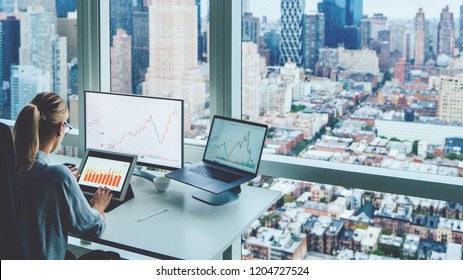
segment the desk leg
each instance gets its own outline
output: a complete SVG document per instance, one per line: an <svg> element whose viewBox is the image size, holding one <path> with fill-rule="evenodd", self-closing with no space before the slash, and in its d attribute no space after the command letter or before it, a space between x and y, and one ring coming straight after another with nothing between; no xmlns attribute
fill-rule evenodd
<svg viewBox="0 0 463 280"><path fill-rule="evenodd" d="M223 259L226 260L240 260L242 255L241 238L241 236L239 236L239 237L235 239L231 245L223 252Z"/></svg>

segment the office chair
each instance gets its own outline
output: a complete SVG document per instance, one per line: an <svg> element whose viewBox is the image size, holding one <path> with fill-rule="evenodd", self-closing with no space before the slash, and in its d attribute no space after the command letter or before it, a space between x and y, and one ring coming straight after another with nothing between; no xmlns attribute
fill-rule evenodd
<svg viewBox="0 0 463 280"><path fill-rule="evenodd" d="M2 230L1 228L0 250L1 260L12 259L25 259L26 257L25 252L20 237L16 219L12 196L12 188L10 182L10 178L15 169L15 154L12 136L10 128L5 124L0 122L0 176L1 218Z"/></svg>

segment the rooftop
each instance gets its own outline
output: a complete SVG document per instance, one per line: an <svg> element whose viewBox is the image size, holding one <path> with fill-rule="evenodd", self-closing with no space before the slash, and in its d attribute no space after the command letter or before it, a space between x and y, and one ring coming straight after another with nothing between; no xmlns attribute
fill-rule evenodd
<svg viewBox="0 0 463 280"><path fill-rule="evenodd" d="M295 253L298 248L301 244L306 235L302 233L297 236L293 235L290 231L285 231L277 229L265 227L259 228L256 236L251 236L246 242L248 243L280 250L289 253Z"/></svg>
<svg viewBox="0 0 463 280"><path fill-rule="evenodd" d="M398 247L402 246L402 245L404 241L402 237L395 236L389 235L381 235L381 239L380 237L379 243L393 246Z"/></svg>

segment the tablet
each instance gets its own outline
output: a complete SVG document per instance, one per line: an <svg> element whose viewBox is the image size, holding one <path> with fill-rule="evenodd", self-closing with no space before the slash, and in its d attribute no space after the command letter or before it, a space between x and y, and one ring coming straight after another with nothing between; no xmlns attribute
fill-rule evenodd
<svg viewBox="0 0 463 280"><path fill-rule="evenodd" d="M81 189L84 194L93 195L98 188L99 187L108 187L113 195L112 200L120 201L124 201L129 185L131 177L137 161L137 156L135 155L88 149L85 153L78 171L81 175L78 180Z"/></svg>

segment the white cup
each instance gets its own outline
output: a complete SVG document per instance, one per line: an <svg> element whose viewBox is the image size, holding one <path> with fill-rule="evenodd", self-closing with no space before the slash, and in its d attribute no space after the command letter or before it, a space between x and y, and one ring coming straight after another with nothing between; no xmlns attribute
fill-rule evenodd
<svg viewBox="0 0 463 280"><path fill-rule="evenodd" d="M162 193L166 191L170 184L170 178L165 177L161 176L153 178L153 182L155 187L159 193Z"/></svg>

